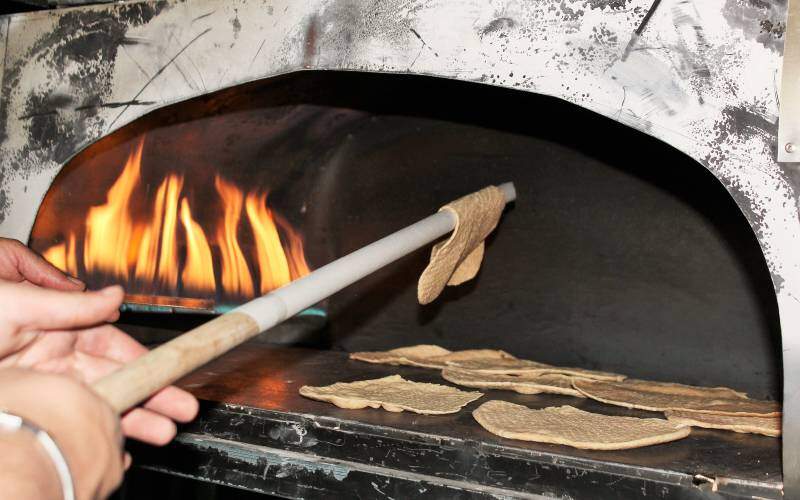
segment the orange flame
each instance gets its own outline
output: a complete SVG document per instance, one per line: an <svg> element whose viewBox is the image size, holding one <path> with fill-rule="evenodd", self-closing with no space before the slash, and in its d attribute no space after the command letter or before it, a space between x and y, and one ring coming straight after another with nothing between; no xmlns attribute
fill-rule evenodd
<svg viewBox="0 0 800 500"><path fill-rule="evenodd" d="M246 199L246 212L255 237L257 256L259 267L262 272L260 289L262 294L266 293L270 290L280 287L291 281L289 265L283 250L277 228L270 211L266 205L266 194L259 196L252 192Z"/></svg>
<svg viewBox="0 0 800 500"><path fill-rule="evenodd" d="M226 292L242 295L251 296L254 292L252 280L247 264L238 242L237 230L241 214L243 198L242 192L232 185L227 183L217 176L215 180L215 185L224 203L224 217L223 224L219 226L217 233L217 242L220 246L222 257L222 274L221 281Z"/></svg>
<svg viewBox="0 0 800 500"><path fill-rule="evenodd" d="M135 277L142 282L148 283L153 281L156 275L158 258L159 238L163 221L163 216L168 180L169 179L165 179L158 188L154 202L153 218L149 224L142 224L138 227L142 232L141 241L137 253L137 257L135 267Z"/></svg>
<svg viewBox="0 0 800 500"><path fill-rule="evenodd" d="M187 255L182 277L184 287L190 290L202 291L216 288L211 249L201 227L192 217L187 199L183 198L181 202L181 221L186 232L187 242Z"/></svg>
<svg viewBox="0 0 800 500"><path fill-rule="evenodd" d="M283 247L285 253L288 257L291 279L292 280L308 275L311 272L304 255L304 244L302 236L290 225L288 221L276 213L270 213L274 216L276 223L288 240L288 244Z"/></svg>
<svg viewBox="0 0 800 500"><path fill-rule="evenodd" d="M77 264L76 245L76 238L74 233L70 233L67 242L58 244L51 247L43 253L43 257L57 267L74 276L77 276L78 270Z"/></svg>
<svg viewBox="0 0 800 500"><path fill-rule="evenodd" d="M183 179L175 176L169 176L166 181L167 185L165 198L164 221L162 229L161 243L159 259L158 274L160 284L169 289L173 289L177 287L178 272L178 265L175 234L176 230L178 201L183 182Z"/></svg>
<svg viewBox="0 0 800 500"><path fill-rule="evenodd" d="M65 241L45 250L42 255L54 265L76 276L80 274L108 276L123 283L134 293L156 293L163 295L252 297L257 289L263 294L311 272L304 257L302 238L289 223L267 206L267 193L251 192L246 198L239 188L217 176L214 184L221 200L222 214L215 220L208 221L208 225L215 228L215 240L210 243L203 222L193 216L189 195L184 192L184 177L170 173L160 184L151 202L152 213L134 212L130 203L140 183L142 153L144 144L143 139L131 152L120 175L108 191L105 203L88 209L83 240L79 242L79 232L70 231ZM244 210L254 244L253 261L249 264L239 239L240 225ZM83 247L83 269L79 269L77 248ZM257 270L258 286L250 269ZM220 268L215 270L215 262L220 262Z"/></svg>
<svg viewBox="0 0 800 500"><path fill-rule="evenodd" d="M132 225L129 210L129 205L132 193L139 179L143 144L141 140L134 151L130 156L122 173L109 190L106 204L90 208L86 220L86 234L84 244L84 266L88 269L95 269L118 278L127 279L129 270L126 260L118 258L118 249L122 248L127 249L131 241Z"/></svg>

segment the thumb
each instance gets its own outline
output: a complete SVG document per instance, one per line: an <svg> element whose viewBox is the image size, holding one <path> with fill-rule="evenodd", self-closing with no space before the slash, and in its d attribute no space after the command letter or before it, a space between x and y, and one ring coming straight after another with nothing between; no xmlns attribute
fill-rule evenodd
<svg viewBox="0 0 800 500"><path fill-rule="evenodd" d="M3 285L2 295L6 297L1 301L8 306L9 315L13 324L20 329L61 330L92 326L103 322L116 320L119 314L118 310L124 297L123 289L116 285L98 291L82 292L67 292L22 285Z"/></svg>

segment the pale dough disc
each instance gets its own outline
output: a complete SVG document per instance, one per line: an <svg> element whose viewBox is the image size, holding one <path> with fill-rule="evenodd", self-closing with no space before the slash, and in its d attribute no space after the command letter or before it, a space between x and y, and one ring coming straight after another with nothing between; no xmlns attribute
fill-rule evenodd
<svg viewBox="0 0 800 500"><path fill-rule="evenodd" d="M485 388L510 390L525 394L552 393L580 397L586 397L572 386L572 377L559 374L548 374L538 375L534 374L512 375L484 373L469 371L447 366L442 372L442 377L447 380L456 384L473 388Z"/></svg>
<svg viewBox="0 0 800 500"><path fill-rule="evenodd" d="M482 392L467 392L451 387L442 385L407 381L397 374L383 378L346 383L337 383L322 387L302 386L299 394L312 399L330 402L339 407L349 409L361 409L367 407L377 408L382 407L387 411L398 412L405 410L422 414L447 414L457 412L464 406L482 396Z"/></svg>
<svg viewBox="0 0 800 500"><path fill-rule="evenodd" d="M447 361L448 366L470 371L491 374L519 375L528 374L532 375L559 374L589 379L618 381L625 379L624 375L578 368L559 367L522 359L511 358L489 359L481 359Z"/></svg>
<svg viewBox="0 0 800 500"><path fill-rule="evenodd" d="M617 450L634 448L663 443L684 438L690 433L690 428L661 419L614 416L610 416L582 411L571 406L553 407L536 410L508 402L494 400L485 403L473 411L473 415L480 425L490 432L505 438L565 445L583 449L602 450Z"/></svg>
<svg viewBox="0 0 800 500"><path fill-rule="evenodd" d="M445 368L450 362L481 359L515 359L513 355L501 350L485 349L470 349L466 350L455 351L448 354L426 358L424 361L438 368Z"/></svg>
<svg viewBox="0 0 800 500"><path fill-rule="evenodd" d="M683 425L706 428L728 430L741 433L753 433L776 437L781 435L781 416L769 417L721 415L686 411L669 410L664 413L668 420Z"/></svg>
<svg viewBox="0 0 800 500"><path fill-rule="evenodd" d="M573 386L588 397L605 403L627 407L653 411L680 410L689 410L695 412L733 415L772 416L781 415L780 405L775 402L748 399L745 394L728 388L720 387L710 388L636 380L628 380L621 382L613 382L577 379L573 381Z"/></svg>
<svg viewBox="0 0 800 500"><path fill-rule="evenodd" d="M422 344L413 346L398 348L387 351L357 352L349 354L351 359L372 363L395 365L428 366L424 363L424 359L432 357L446 355L452 352L436 345L430 345Z"/></svg>
<svg viewBox="0 0 800 500"><path fill-rule="evenodd" d="M513 356L503 351L486 349L472 349L452 352L439 346L423 344L419 345L394 349L388 351L358 352L350 354L351 359L373 363L396 365L405 365L440 369L445 367L448 361L453 360L479 359L483 358L494 359L513 359Z"/></svg>

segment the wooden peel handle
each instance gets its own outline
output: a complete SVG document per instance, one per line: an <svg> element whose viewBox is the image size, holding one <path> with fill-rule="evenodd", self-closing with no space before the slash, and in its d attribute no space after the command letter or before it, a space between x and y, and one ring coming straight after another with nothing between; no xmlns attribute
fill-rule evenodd
<svg viewBox="0 0 800 500"><path fill-rule="evenodd" d="M122 413L137 405L163 388L168 386L190 372L259 333L259 325L247 314L232 312L218 317L162 345L92 385L95 392L105 399L117 413Z"/></svg>

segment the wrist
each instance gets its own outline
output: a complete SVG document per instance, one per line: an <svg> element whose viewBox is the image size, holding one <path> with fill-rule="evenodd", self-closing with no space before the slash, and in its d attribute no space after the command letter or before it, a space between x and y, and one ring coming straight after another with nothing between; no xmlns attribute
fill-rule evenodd
<svg viewBox="0 0 800 500"><path fill-rule="evenodd" d="M42 449L34 435L24 431L17 432L0 432L0 489L11 498L63 498L62 489L56 469L46 452Z"/></svg>
<svg viewBox="0 0 800 500"><path fill-rule="evenodd" d="M83 500L107 497L122 479L122 438L119 428L118 418L105 403L90 389L78 382L67 377L40 373L30 370L16 368L0 369L0 408L27 419L47 432L55 442L66 463L66 467L71 474L76 498ZM52 498L63 498L63 488ZM1 492L0 497L7 498Z"/></svg>

